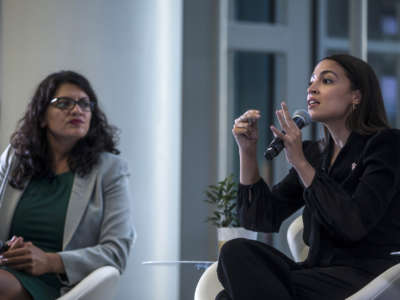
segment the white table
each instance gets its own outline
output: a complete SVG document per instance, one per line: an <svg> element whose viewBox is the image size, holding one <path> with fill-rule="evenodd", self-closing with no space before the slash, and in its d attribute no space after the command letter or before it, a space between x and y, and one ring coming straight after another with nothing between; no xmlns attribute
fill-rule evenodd
<svg viewBox="0 0 400 300"><path fill-rule="evenodd" d="M181 265L186 264L190 265L191 264L195 266L197 270L201 270L202 269L204 270L208 268L211 264L215 262L216 261L207 261L187 260L178 260L172 261L174 260L169 261L165 260L161 261L162 260L158 261L145 261L141 263L144 265Z"/></svg>

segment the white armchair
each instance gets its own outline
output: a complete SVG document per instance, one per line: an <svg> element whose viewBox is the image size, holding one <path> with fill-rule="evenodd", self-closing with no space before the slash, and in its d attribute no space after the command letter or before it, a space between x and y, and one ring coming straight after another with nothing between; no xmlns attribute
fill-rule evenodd
<svg viewBox="0 0 400 300"><path fill-rule="evenodd" d="M91 273L65 294L56 300L110 300L114 298L120 273L115 267L109 266L105 266L97 269Z"/></svg>
<svg viewBox="0 0 400 300"><path fill-rule="evenodd" d="M223 290L223 287L219 281L217 277L217 272L216 274L217 266L217 262L215 262L210 266L208 267L202 275L196 287L195 293L194 300L208 300L210 299L215 300L216 295Z"/></svg>
<svg viewBox="0 0 400 300"><path fill-rule="evenodd" d="M359 291L346 299L347 300L387 300L400 299L400 264L397 264L380 275ZM216 270L217 266L217 262L214 262L202 275L196 287L194 299L197 300L215 300L216 295L223 289L218 280ZM302 216L298 216L291 224L288 229L287 236L289 247L294 260L298 262L304 260L307 256L309 248L305 244L302 237L303 233L303 225Z"/></svg>
<svg viewBox="0 0 400 300"><path fill-rule="evenodd" d="M397 264L383 273L368 284L359 291L346 299L347 300L387 300L400 299L400 264ZM290 250L293 256L295 261L300 261L304 260L308 252L308 248L304 243L302 238L303 230L303 225L302 216L298 216L289 226L287 236Z"/></svg>

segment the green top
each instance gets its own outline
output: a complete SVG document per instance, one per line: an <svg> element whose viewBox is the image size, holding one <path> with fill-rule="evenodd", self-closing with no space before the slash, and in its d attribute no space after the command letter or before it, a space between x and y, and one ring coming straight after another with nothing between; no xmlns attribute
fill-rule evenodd
<svg viewBox="0 0 400 300"><path fill-rule="evenodd" d="M25 242L30 241L36 246L47 252L57 252L62 250L63 237L66 213L72 188L74 176L73 172L68 172L57 175L54 179L32 179L23 194L16 208L11 225L10 238L14 235L23 237ZM33 276L7 268L7 270L13 273L33 297L36 300L54 299L59 296L60 283L54 274L47 274L37 277Z"/></svg>

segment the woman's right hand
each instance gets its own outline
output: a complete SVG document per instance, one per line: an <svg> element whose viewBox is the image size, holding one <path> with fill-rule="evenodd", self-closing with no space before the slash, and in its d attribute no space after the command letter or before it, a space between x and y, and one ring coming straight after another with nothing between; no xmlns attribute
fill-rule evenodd
<svg viewBox="0 0 400 300"><path fill-rule="evenodd" d="M258 128L257 124L258 120L261 116L259 110L248 110L238 118L235 121L233 127L232 132L240 151L246 151L244 152L252 151L256 151L256 146L258 138Z"/></svg>

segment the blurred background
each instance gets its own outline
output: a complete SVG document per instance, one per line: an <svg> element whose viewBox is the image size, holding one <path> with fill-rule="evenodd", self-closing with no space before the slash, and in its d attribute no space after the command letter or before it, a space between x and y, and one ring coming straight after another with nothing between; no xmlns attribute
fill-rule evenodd
<svg viewBox="0 0 400 300"><path fill-rule="evenodd" d="M202 272L191 265L141 265L144 260L216 260L216 229L204 221L212 209L203 201L205 188L232 173L238 176L238 156L231 132L233 120L249 108L260 109L263 116L260 122L259 162L262 175L271 185L283 177L289 168L282 155L271 163L266 162L261 153L272 138L268 126L276 121L272 114L282 100L286 100L291 111L306 107L306 87L314 65L320 59L332 53L350 53L368 60L377 73L382 86L388 115L392 126L399 127L400 33L400 0L117 0L113 1L101 0L1 0L0 11L0 145L4 149L38 82L51 72L69 69L81 72L91 81L110 122L121 129L120 149L123 157L128 160L131 172L132 206L138 237L126 271L120 281L117 299L158 300L192 300L196 284ZM260 234L259 239L272 244L287 253L285 238L286 222L281 229L282 234ZM304 138L315 139L320 136L320 127L310 126L302 131Z"/></svg>

